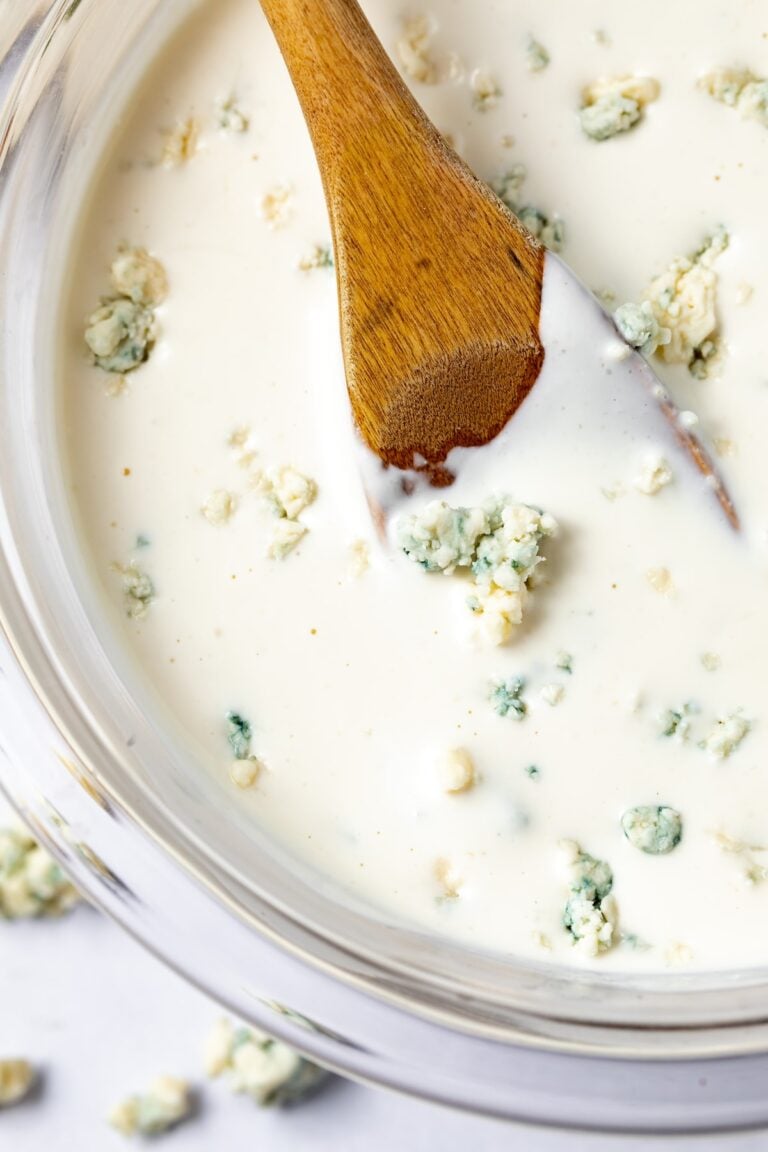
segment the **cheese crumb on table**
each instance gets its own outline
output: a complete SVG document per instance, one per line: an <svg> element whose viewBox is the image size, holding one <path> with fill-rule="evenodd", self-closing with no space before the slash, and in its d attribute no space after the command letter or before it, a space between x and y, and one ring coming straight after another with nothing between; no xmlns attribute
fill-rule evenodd
<svg viewBox="0 0 768 1152"><path fill-rule="evenodd" d="M155 1136L174 1128L192 1115L193 1105L189 1084L184 1080L168 1076L161 1076L154 1080L146 1093L130 1096L113 1108L108 1117L109 1123L118 1131L125 1135Z"/></svg>
<svg viewBox="0 0 768 1152"><path fill-rule="evenodd" d="M28 1061L21 1059L0 1059L0 1109L17 1103L24 1099L30 1092L36 1080L34 1068Z"/></svg>
<svg viewBox="0 0 768 1152"><path fill-rule="evenodd" d="M0 829L0 918L9 920L56 916L68 911L80 901L80 896L57 863L35 840L25 829L19 828Z"/></svg>
<svg viewBox="0 0 768 1152"><path fill-rule="evenodd" d="M331 1077L329 1073L300 1055L285 1043L270 1037L256 1028L233 1025L228 1019L221 1019L208 1037L205 1055L205 1065L208 1076L214 1078L224 1074L232 1091L249 1095L262 1107L291 1105L316 1090Z"/></svg>

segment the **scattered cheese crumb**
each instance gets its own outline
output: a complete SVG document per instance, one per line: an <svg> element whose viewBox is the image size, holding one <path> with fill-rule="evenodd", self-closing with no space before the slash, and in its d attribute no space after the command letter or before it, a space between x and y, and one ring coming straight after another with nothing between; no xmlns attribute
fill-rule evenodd
<svg viewBox="0 0 768 1152"><path fill-rule="evenodd" d="M286 519L280 519L274 528L271 542L268 549L268 555L274 559L284 559L298 544L306 534L308 530L306 525L298 521Z"/></svg>
<svg viewBox="0 0 768 1152"><path fill-rule="evenodd" d="M728 247L729 239L724 229L718 229L693 256L676 258L663 273L654 279L645 294L645 301L651 308L658 325L670 333L671 338L657 347L658 355L667 362L687 364L692 374L699 378L707 374L718 352L716 303L717 277L713 267L715 260Z"/></svg>
<svg viewBox="0 0 768 1152"><path fill-rule="evenodd" d="M225 1074L233 1092L249 1094L261 1107L291 1104L308 1095L329 1079L329 1073L303 1057L286 1044L270 1037L256 1028L236 1027L227 1019L221 1019L213 1029L206 1044L205 1065L208 1076L212 1078Z"/></svg>
<svg viewBox="0 0 768 1152"><path fill-rule="evenodd" d="M647 570L646 575L648 582L655 591L661 595L666 596L670 596L674 594L675 590L675 586L669 569L662 567L657 568L651 568Z"/></svg>
<svg viewBox="0 0 768 1152"><path fill-rule="evenodd" d="M614 311L613 319L623 339L643 355L649 356L671 341L671 330L660 325L655 317L651 303L645 299L641 304L625 303Z"/></svg>
<svg viewBox="0 0 768 1152"><path fill-rule="evenodd" d="M370 566L370 551L368 542L362 539L358 539L351 544L351 560L350 571L352 576L357 577L361 576L367 571Z"/></svg>
<svg viewBox="0 0 768 1152"><path fill-rule="evenodd" d="M164 266L143 247L126 247L119 250L118 254L111 266L110 273L113 288L119 295L127 297L135 303L150 306L158 305L166 298L168 291L168 279Z"/></svg>
<svg viewBox="0 0 768 1152"><path fill-rule="evenodd" d="M661 456L649 456L644 462L641 470L635 480L635 487L641 492L648 495L655 495L673 481L673 474L668 462Z"/></svg>
<svg viewBox="0 0 768 1152"><path fill-rule="evenodd" d="M737 305L742 306L749 302L755 292L753 286L746 282L742 282L737 287L735 295L735 301Z"/></svg>
<svg viewBox="0 0 768 1152"><path fill-rule="evenodd" d="M532 36L529 36L526 46L526 62L529 71L536 72L544 70L550 64L550 58L549 54L544 46Z"/></svg>
<svg viewBox="0 0 768 1152"><path fill-rule="evenodd" d="M111 1125L124 1135L158 1135L176 1126L192 1114L192 1102L189 1085L186 1081L168 1076L162 1076L153 1081L147 1094L130 1096L114 1108L108 1118Z"/></svg>
<svg viewBox="0 0 768 1152"><path fill-rule="evenodd" d="M1 1059L0 1064L0 1109L19 1102L27 1096L32 1088L36 1079L34 1069L28 1061L20 1059Z"/></svg>
<svg viewBox="0 0 768 1152"><path fill-rule="evenodd" d="M470 570L475 591L467 601L490 641L496 644L505 643L522 619L524 605L534 572L544 559L538 552L541 540L556 533L557 525L551 516L529 506L497 498L484 507L453 508L443 501L433 501L415 515L401 518L397 526L398 541L405 554L428 572L442 571L447 576L462 568Z"/></svg>
<svg viewBox="0 0 768 1152"><path fill-rule="evenodd" d="M0 919L14 920L59 915L70 910L81 898L59 866L24 828L0 828Z"/></svg>
<svg viewBox="0 0 768 1152"><path fill-rule="evenodd" d="M551 706L555 706L561 702L565 693L564 687L560 684L552 683L544 686L540 691L540 698L545 702Z"/></svg>
<svg viewBox="0 0 768 1152"><path fill-rule="evenodd" d="M234 96L230 96L216 105L216 114L219 127L225 131L240 134L245 133L249 127L249 119L239 106Z"/></svg>
<svg viewBox="0 0 768 1152"><path fill-rule="evenodd" d="M716 759L726 759L737 749L750 730L751 724L740 712L735 712L726 717L719 719L710 733L702 742L701 746Z"/></svg>
<svg viewBox="0 0 768 1152"><path fill-rule="evenodd" d="M140 619L144 617L155 598L155 589L152 580L139 566L134 559L126 565L114 564L112 569L121 576L122 580L123 597L126 613L131 619Z"/></svg>
<svg viewBox="0 0 768 1152"><path fill-rule="evenodd" d="M446 858L438 858L435 862L433 869L434 876L441 890L440 900L453 900L459 898L461 888L463 884L463 879L453 864Z"/></svg>
<svg viewBox="0 0 768 1152"><path fill-rule="evenodd" d="M285 225L291 218L293 211L293 190L286 186L276 186L264 195L261 202L261 215L271 228L276 229Z"/></svg>
<svg viewBox="0 0 768 1152"><path fill-rule="evenodd" d="M298 267L300 271L307 272L318 269L332 269L334 266L334 262L332 250L330 244L316 244L306 255L299 260Z"/></svg>
<svg viewBox="0 0 768 1152"><path fill-rule="evenodd" d="M434 23L425 15L420 15L405 22L396 46L397 57L402 69L408 77L424 84L435 84L438 79L438 68L431 52L431 44L435 29Z"/></svg>
<svg viewBox="0 0 768 1152"><path fill-rule="evenodd" d="M475 69L470 78L473 106L479 111L483 112L488 111L497 106L502 94L501 89L495 77L487 71L480 69Z"/></svg>
<svg viewBox="0 0 768 1152"><path fill-rule="evenodd" d="M217 526L227 523L235 513L237 506L237 498L233 493L223 489L215 489L206 499L201 509L203 515L210 524Z"/></svg>
<svg viewBox="0 0 768 1152"><path fill-rule="evenodd" d="M713 652L704 652L701 657L701 665L708 671L717 671L721 666L721 659L719 655Z"/></svg>
<svg viewBox="0 0 768 1152"><path fill-rule="evenodd" d="M725 438L713 438L713 445L717 455L722 458L729 458L737 455L737 445L733 440Z"/></svg>
<svg viewBox="0 0 768 1152"><path fill-rule="evenodd" d="M660 87L657 81L648 77L622 76L597 80L582 90L582 102L579 116L582 129L586 135L597 141L604 141L633 128L642 118L645 106L659 97Z"/></svg>
<svg viewBox="0 0 768 1152"><path fill-rule="evenodd" d="M746 69L736 68L719 68L701 77L698 82L699 86L716 100L737 110L744 119L754 119L768 128L768 78L762 78Z"/></svg>
<svg viewBox="0 0 768 1152"><path fill-rule="evenodd" d="M230 768L230 779L236 786L242 789L247 789L251 787L257 782L263 766L257 757L251 755L244 759L235 759Z"/></svg>
<svg viewBox="0 0 768 1152"><path fill-rule="evenodd" d="M563 925L573 938L575 945L590 958L612 947L618 918L615 902L610 894L613 886L613 874L609 865L584 852L575 840L562 840L559 844L567 869L569 880L569 896L563 912Z"/></svg>
<svg viewBox="0 0 768 1152"><path fill-rule="evenodd" d="M438 763L439 776L444 791L451 794L461 793L470 790L476 782L476 773L473 758L466 748L457 747L450 750L441 757Z"/></svg>
<svg viewBox="0 0 768 1152"><path fill-rule="evenodd" d="M194 117L190 117L185 120L178 122L174 128L165 132L164 136L161 160L163 165L167 168L177 167L185 163L194 155L197 150L199 134L199 123Z"/></svg>

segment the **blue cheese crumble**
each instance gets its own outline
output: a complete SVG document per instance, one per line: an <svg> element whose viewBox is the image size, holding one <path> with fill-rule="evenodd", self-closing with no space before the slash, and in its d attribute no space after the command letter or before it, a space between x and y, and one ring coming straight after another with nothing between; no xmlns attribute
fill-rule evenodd
<svg viewBox="0 0 768 1152"><path fill-rule="evenodd" d="M216 107L216 117L219 128L226 132L237 134L243 134L247 132L249 127L249 118L239 105L234 95L219 102Z"/></svg>
<svg viewBox="0 0 768 1152"><path fill-rule="evenodd" d="M17 828L0 829L0 919L10 920L57 916L68 911L81 900L79 895L59 866L25 829Z"/></svg>
<svg viewBox="0 0 768 1152"><path fill-rule="evenodd" d="M132 1095L113 1108L108 1117L110 1124L118 1131L127 1136L139 1135L152 1136L161 1134L177 1126L191 1116L193 1109L190 1088L186 1081L168 1076L163 1076L156 1079L145 1094Z"/></svg>
<svg viewBox="0 0 768 1152"><path fill-rule="evenodd" d="M624 835L633 846L644 853L654 855L668 854L680 843L682 836L682 817L678 811L665 805L644 805L631 808L625 811L621 818L621 825Z"/></svg>
<svg viewBox="0 0 768 1152"><path fill-rule="evenodd" d="M521 720L527 715L528 707L522 696L525 686L525 680L519 676L493 681L491 686L490 701L495 712L502 717L510 716L514 719Z"/></svg>
<svg viewBox="0 0 768 1152"><path fill-rule="evenodd" d="M256 782L263 767L262 762L251 752L252 734L252 727L248 719L238 712L230 711L227 715L228 732L226 736L234 758L230 771L230 778L234 784L243 789L253 786Z"/></svg>
<svg viewBox="0 0 768 1152"><path fill-rule="evenodd" d="M530 72L540 72L547 68L550 62L550 55L544 46L531 35L527 41L525 54L527 67Z"/></svg>
<svg viewBox="0 0 768 1152"><path fill-rule="evenodd" d="M669 343L671 339L671 331L658 323L650 301L646 300L639 304L628 302L617 308L613 314L614 322L624 340L645 356L650 356L661 346Z"/></svg>
<svg viewBox="0 0 768 1152"><path fill-rule="evenodd" d="M122 578L123 599L127 616L132 619L140 619L145 616L156 595L154 585L150 577L139 566L134 559L126 565L115 564L113 568Z"/></svg>
<svg viewBox="0 0 768 1152"><path fill-rule="evenodd" d="M227 1019L222 1019L212 1031L207 1042L205 1059L207 1075L213 1079L225 1074L232 1091L249 1095L261 1106L281 1106L294 1103L317 1089L328 1079L330 1074L300 1055L287 1045L254 1028L236 1027Z"/></svg>
<svg viewBox="0 0 768 1152"><path fill-rule="evenodd" d="M768 78L759 77L745 68L718 68L700 78L699 86L717 101L735 109L744 119L754 119L764 126L768 128Z"/></svg>
<svg viewBox="0 0 768 1152"><path fill-rule="evenodd" d="M527 505L514 503L506 499L493 499L483 507L453 508L443 501L433 501L416 514L401 518L397 526L398 543L406 555L427 572L451 575L465 568L471 577L475 593L468 598L468 605L479 619L488 638L495 644L503 644L521 622L530 582L543 559L539 551L541 541L557 532L556 522L550 515Z"/></svg>
<svg viewBox="0 0 768 1152"><path fill-rule="evenodd" d="M658 81L648 77L623 76L599 79L582 90L582 103L579 118L583 132L595 141L604 141L633 128L641 121L646 105L656 100L660 91Z"/></svg>
<svg viewBox="0 0 768 1152"><path fill-rule="evenodd" d="M713 728L701 743L701 747L716 759L727 759L740 745L750 730L751 724L740 712L736 711L725 717L718 719Z"/></svg>
<svg viewBox="0 0 768 1152"><path fill-rule="evenodd" d="M316 482L289 465L266 471L259 477L258 486L267 498L278 520L275 526L269 552L270 557L282 560L292 551L309 529L299 518L304 510L314 503L318 490Z"/></svg>
<svg viewBox="0 0 768 1152"><path fill-rule="evenodd" d="M21 1101L29 1094L36 1080L35 1072L32 1066L28 1061L21 1059L1 1059L0 1064L0 1108L10 1106Z"/></svg>
<svg viewBox="0 0 768 1152"><path fill-rule="evenodd" d="M518 163L493 179L490 185L494 192L532 235L551 251L560 253L567 237L563 220L557 215L548 216L540 209L524 202L522 192L528 171L523 164Z"/></svg>
<svg viewBox="0 0 768 1152"><path fill-rule="evenodd" d="M583 851L577 842L570 840L560 841L560 847L564 854L569 876L569 896L563 912L563 926L572 937L576 946L589 957L594 957L612 947L617 923L617 910L611 893L613 885L613 874L609 865Z"/></svg>
<svg viewBox="0 0 768 1152"><path fill-rule="evenodd" d="M126 248L119 252L111 267L111 282L114 294L102 299L100 307L89 316L84 333L85 342L93 356L94 363L105 371L122 375L135 369L147 359L157 337L155 309L165 299L168 289L167 276L161 263L142 248Z"/></svg>
<svg viewBox="0 0 768 1152"><path fill-rule="evenodd" d="M652 281L640 305L624 305L613 314L618 327L627 340L642 350L653 351L666 362L686 364L694 378L706 378L718 355L716 299L717 291L717 276L713 266L716 260L728 246L729 238L724 228L718 228L692 256L675 258L667 269ZM639 316L650 321L647 329L634 326L631 318ZM646 350L639 342L646 331L649 343ZM655 339L653 332L664 334L663 339Z"/></svg>

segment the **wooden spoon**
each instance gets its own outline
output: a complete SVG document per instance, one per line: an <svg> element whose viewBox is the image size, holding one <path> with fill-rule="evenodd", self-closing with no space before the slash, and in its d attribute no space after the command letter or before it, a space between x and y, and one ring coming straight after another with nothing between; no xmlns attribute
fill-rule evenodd
<svg viewBox="0 0 768 1152"><path fill-rule="evenodd" d="M261 0L301 101L321 172L333 233L346 379L354 416L365 443L387 466L426 472L434 485L449 484L453 477L444 463L452 448L480 446L495 438L526 398L540 372L545 356L539 329L545 254L541 246L452 150L415 101L372 30L356 0ZM736 524L734 508L708 454L691 432L680 427L674 405L664 393L663 409L699 468L710 480L729 518Z"/></svg>

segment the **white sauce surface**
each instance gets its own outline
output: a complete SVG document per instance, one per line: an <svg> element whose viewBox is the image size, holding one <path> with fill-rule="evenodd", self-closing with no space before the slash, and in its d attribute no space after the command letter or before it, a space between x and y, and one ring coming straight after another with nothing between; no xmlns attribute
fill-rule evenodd
<svg viewBox="0 0 768 1152"><path fill-rule="evenodd" d="M665 2L430 0L436 56L456 51L466 65L464 80L413 87L427 111L480 176L488 180L521 161L528 169L525 198L566 221L565 259L590 287L636 301L654 276L724 223L732 241L717 263L722 362L706 381L653 361L681 406L697 411L704 431L734 446L720 462L745 524L737 537L680 458L662 420L639 388L612 411L621 373L606 357L605 331L587 303L579 315L550 268L542 321L547 365L530 399L490 452L466 454L458 483L441 495L458 505L503 492L551 512L561 527L557 540L544 542L546 581L532 593L524 623L503 648L478 643L459 579L425 574L374 533L362 486L343 382L332 271L298 271L300 258L330 238L320 183L300 109L255 0L208 0L151 70L115 140L73 243L71 292L62 305L62 373L72 492L94 568L129 644L203 770L216 774L261 825L300 857L387 913L432 931L508 953L614 969L754 965L768 958L768 805L768 742L764 674L768 621L768 378L764 342L768 276L768 131L697 90L699 73L737 63L768 74L768 24L758 2L703 0L695 6ZM170 284L156 347L122 390L84 355L83 322L109 288L108 269L120 243L145 246L164 263ZM557 843L565 837L612 866L619 920L615 946L591 961L561 926L568 881ZM283 562L266 556L275 521L227 438L244 426L256 468L290 464L318 482L319 499L301 515L310 532ZM580 90L600 75L655 76L662 90L636 129L598 145L581 134L577 116ZM669 804L683 813L684 839L668 856L644 855L621 834L621 813L638 804ZM267 767L248 791L230 785L226 714L232 708L252 720L254 752ZM116 565L133 559L151 576L158 596L143 619L126 620ZM197 152L178 168L161 167L162 131L191 115L201 122ZM697 747L719 718L741 709L752 730L727 760ZM492 678L523 675L529 712L521 723L495 714L487 699ZM457 745L472 753L478 782L460 795L443 792L437 764ZM364 6L388 49L394 51L404 15L390 0L367 0ZM669 459L675 482L651 497L634 486L649 452ZM660 736L659 715L690 700L699 705L687 743ZM474 110L468 76L478 67L497 77L503 94L494 108ZM251 122L241 135L216 127L215 103L233 94ZM273 229L259 210L265 195L292 188L289 219ZM237 496L235 515L213 526L199 509L220 488ZM530 32L547 47L552 63L540 73L526 69L525 46ZM668 568L675 592L663 596L649 584L648 570ZM459 897L444 900L435 862L443 860ZM364 540L371 567L356 576L352 546ZM767 851L724 852L716 833ZM539 694L553 683L565 690L554 707ZM561 649L574 657L571 675L554 666ZM705 652L719 657L715 671L702 666Z"/></svg>

